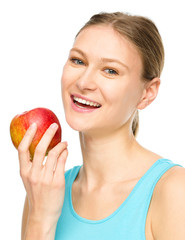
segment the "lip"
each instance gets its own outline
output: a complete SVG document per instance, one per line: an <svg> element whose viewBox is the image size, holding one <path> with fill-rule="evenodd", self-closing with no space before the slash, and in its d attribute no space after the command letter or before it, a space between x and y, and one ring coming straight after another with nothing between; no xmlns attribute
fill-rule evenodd
<svg viewBox="0 0 185 240"><path fill-rule="evenodd" d="M83 99L87 101L89 101L100 105L101 108L101 104L93 100L86 97L82 96L78 94L71 94L71 98L73 98L73 96Z"/></svg>
<svg viewBox="0 0 185 240"><path fill-rule="evenodd" d="M76 105L73 101L73 96L78 96L76 95L71 95L71 106L74 111L81 113L90 113L99 109L100 108L95 108L89 109L91 108L87 109L89 108L81 108Z"/></svg>

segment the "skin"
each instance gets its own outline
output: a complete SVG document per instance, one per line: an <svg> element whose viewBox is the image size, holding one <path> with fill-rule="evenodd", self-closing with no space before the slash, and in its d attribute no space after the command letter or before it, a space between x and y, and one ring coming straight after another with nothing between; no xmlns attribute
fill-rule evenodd
<svg viewBox="0 0 185 240"><path fill-rule="evenodd" d="M56 226L63 205L65 186L64 169L67 156L67 144L60 142L49 152L45 166L43 163L46 151L50 143L58 128L58 124L52 124L46 131L36 148L32 163L30 160L29 147L36 133L37 129L36 123L30 126L18 147L20 168L20 172L27 194L23 216L22 233L22 239L28 240L35 239L42 239L49 240L54 239Z"/></svg>
<svg viewBox="0 0 185 240"><path fill-rule="evenodd" d="M76 39L63 70L62 81L62 96L66 119L70 127L79 132L80 141L83 159L83 166L73 184L72 189L72 200L75 211L84 218L95 220L105 218L118 208L131 191L137 182L144 174L161 156L146 149L138 143L132 133L131 127L133 118L137 109L142 110L152 103L157 96L160 84L160 78L155 78L149 82L144 82L141 75L142 71L142 63L141 58L135 46L108 26L97 25L83 30ZM45 151L54 133L54 129L49 129L37 148L33 165L28 162L28 149L36 130L34 128L29 130L22 142L19 151L21 174L27 193L23 215L23 226L22 231L23 239L44 239L53 240L56 226L63 202L65 185L64 178L64 167L67 156L66 145L62 143L55 147L49 154L46 163L48 167L44 169L41 165ZM155 187L146 222L146 240L185 240L185 205L185 173L184 168L174 167L163 175ZM101 104L100 108L90 113L77 113L71 107L71 101L70 94L77 93ZM55 179L51 173L56 162L59 173ZM115 61L109 62L102 61L102 58L116 59L124 64L119 64ZM47 177L46 172L50 178L49 183ZM23 166L26 158L27 165ZM52 196L56 196L53 200Z"/></svg>
<svg viewBox="0 0 185 240"><path fill-rule="evenodd" d="M80 132L81 149L82 149L84 167L80 175L86 189L91 190L105 184L125 180L141 175L156 159L149 160L148 155L151 153L138 144L132 133L131 128L133 117L137 109L143 109L153 101L157 95L160 83L160 79L156 78L147 83L141 79L142 65L141 58L136 48L127 40L114 31L112 28L103 26L93 26L82 31L75 41L73 48L78 49L70 52L69 58L64 67L62 79L62 90L63 102L66 116L66 120L73 129ZM76 112L70 107L70 95L73 93L78 93L91 99L101 104L101 108L91 113L84 114ZM115 62L102 62L100 58L106 58L117 59L126 65L125 67ZM116 70L119 74L110 74L110 69ZM85 56L79 53L81 50ZM153 158L159 158L158 155ZM72 60L73 58L78 60Z"/></svg>

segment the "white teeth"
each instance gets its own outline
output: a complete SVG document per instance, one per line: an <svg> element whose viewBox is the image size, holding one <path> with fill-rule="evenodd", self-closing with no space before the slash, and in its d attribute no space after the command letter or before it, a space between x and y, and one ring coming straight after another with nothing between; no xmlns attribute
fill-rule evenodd
<svg viewBox="0 0 185 240"><path fill-rule="evenodd" d="M87 105L98 107L102 106L101 105L96 103L84 100L85 99L78 98L74 96L74 98L73 96L74 100L80 103Z"/></svg>

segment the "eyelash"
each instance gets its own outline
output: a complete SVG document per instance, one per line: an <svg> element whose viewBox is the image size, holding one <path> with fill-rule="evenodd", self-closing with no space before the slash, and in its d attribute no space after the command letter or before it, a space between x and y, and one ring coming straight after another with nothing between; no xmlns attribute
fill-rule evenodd
<svg viewBox="0 0 185 240"><path fill-rule="evenodd" d="M108 74L111 75L118 75L118 72L113 69L107 68L104 70L108 70L110 71L106 73ZM110 73L111 72L113 73Z"/></svg>
<svg viewBox="0 0 185 240"><path fill-rule="evenodd" d="M84 64L82 60L75 58L71 58L70 61L75 64L78 65L78 64L80 62ZM83 65L81 64L79 64L79 65ZM77 61L78 63L75 62Z"/></svg>
<svg viewBox="0 0 185 240"><path fill-rule="evenodd" d="M77 58L71 58L70 61L75 64L78 65L84 65L83 61ZM104 71L107 70L110 72L105 72L109 75L118 75L118 72L115 70L111 68L107 68L105 69L104 70ZM82 63L79 63L80 62ZM113 73L110 73L111 72Z"/></svg>

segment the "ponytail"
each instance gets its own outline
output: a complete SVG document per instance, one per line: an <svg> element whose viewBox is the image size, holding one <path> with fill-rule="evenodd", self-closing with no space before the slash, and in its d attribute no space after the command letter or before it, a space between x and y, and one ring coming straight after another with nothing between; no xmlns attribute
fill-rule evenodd
<svg viewBox="0 0 185 240"><path fill-rule="evenodd" d="M136 137L138 133L139 127L139 111L137 110L135 114L134 119L132 123L132 131L134 136Z"/></svg>

